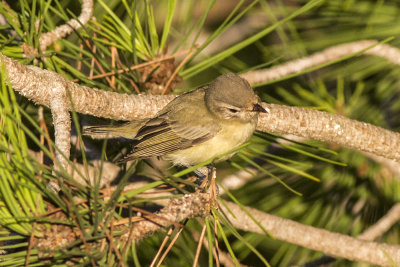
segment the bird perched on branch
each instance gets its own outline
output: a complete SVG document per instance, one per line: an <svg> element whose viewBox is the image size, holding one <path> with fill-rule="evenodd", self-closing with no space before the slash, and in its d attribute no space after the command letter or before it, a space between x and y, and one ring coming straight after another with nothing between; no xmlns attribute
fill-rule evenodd
<svg viewBox="0 0 400 267"><path fill-rule="evenodd" d="M262 107L260 99L255 93L246 80L233 73L228 73L217 78L211 83L181 95L174 99L152 118L134 121L118 126L94 126L84 127L84 134L97 138L124 138L133 140L131 152L118 162L127 162L134 159L147 158L156 156L173 162L173 164L187 166L194 165L227 153L236 147L248 141L255 130L259 112L268 113L268 109ZM223 159L230 158L233 154L226 155Z"/></svg>

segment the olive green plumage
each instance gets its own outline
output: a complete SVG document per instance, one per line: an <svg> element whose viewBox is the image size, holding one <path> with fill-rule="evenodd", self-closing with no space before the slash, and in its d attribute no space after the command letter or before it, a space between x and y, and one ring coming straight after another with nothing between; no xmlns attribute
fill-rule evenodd
<svg viewBox="0 0 400 267"><path fill-rule="evenodd" d="M121 162L126 162L138 158L145 158L160 156L179 165L193 165L225 153L249 140L255 129L259 112L268 112L260 106L260 101L247 81L232 73L228 73L219 77L211 83L175 98L152 118L131 122L118 126L90 126L84 128L84 134L97 138L110 138L121 137L135 140L132 150Z"/></svg>

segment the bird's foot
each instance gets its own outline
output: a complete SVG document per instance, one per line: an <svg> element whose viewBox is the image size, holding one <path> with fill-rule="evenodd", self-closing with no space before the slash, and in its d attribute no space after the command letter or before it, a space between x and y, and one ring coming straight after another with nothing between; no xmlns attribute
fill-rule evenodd
<svg viewBox="0 0 400 267"><path fill-rule="evenodd" d="M215 191L215 195L219 195L219 188L216 184L216 169L215 167L211 165L207 165L199 168L194 171L196 175L198 178L198 183L200 188L208 188L212 187L211 191Z"/></svg>

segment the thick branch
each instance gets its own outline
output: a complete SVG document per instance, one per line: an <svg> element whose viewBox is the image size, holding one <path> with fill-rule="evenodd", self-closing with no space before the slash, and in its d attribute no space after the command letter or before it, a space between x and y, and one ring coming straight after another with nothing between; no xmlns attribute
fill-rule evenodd
<svg viewBox="0 0 400 267"><path fill-rule="evenodd" d="M260 116L257 130L282 134L291 134L328 143L338 144L346 147L362 151L370 152L380 156L400 161L400 134L370 124L349 119L340 115L303 108L285 106L270 104L268 107L272 113Z"/></svg>
<svg viewBox="0 0 400 267"><path fill-rule="evenodd" d="M354 238L344 235L300 224L300 223L268 214L249 207L243 207L268 231L272 234L274 238L311 249L323 252L329 255L372 264L384 266L391 266L392 261L396 264L400 264L400 246L371 242ZM211 202L210 195L206 193L196 193L186 195L180 198L171 199L168 205L153 215L147 215L145 220L140 222L134 223L133 226L125 225L115 226L114 230L126 232L119 238L125 240L131 239L138 240L154 232L162 230L166 227L174 225L187 218L200 217L205 217L210 214ZM226 215L234 227L246 231L265 234L255 222L236 204L229 202L225 202L227 208L223 205L219 205L221 209ZM54 234L51 228L44 239L39 239L36 247L42 250L59 248L75 241L76 236L69 234L65 234L65 240L60 240L59 234ZM66 231L73 230L68 228Z"/></svg>
<svg viewBox="0 0 400 267"><path fill-rule="evenodd" d="M261 114L257 129L263 131L284 134L293 134L303 137L337 144L354 149L373 153L380 156L400 161L400 134L364 123L359 122L337 115L308 109L275 105L269 105L271 113L267 115ZM150 117L167 104L174 96L134 95L129 95L103 91L79 85L69 81L54 72L43 70L33 66L26 67L2 55L3 60L9 73L13 73L10 77L12 87L23 95L37 103L49 106L52 95L49 85L55 80L64 79L66 90L73 102L75 111L85 114L120 120L132 120ZM374 48L382 55L393 55L397 49L381 45ZM389 50L382 51L376 48Z"/></svg>
<svg viewBox="0 0 400 267"><path fill-rule="evenodd" d="M4 63L9 74L10 81L13 89L34 102L49 107L52 96L51 85L56 80L63 80L69 98L73 101L74 110L79 113L119 120L132 120L150 117L176 96L142 95L129 95L95 89L80 85L67 80L62 76L52 71L44 70L34 66L24 66L0 53L0 56ZM69 109L71 108L69 101L67 104Z"/></svg>
<svg viewBox="0 0 400 267"><path fill-rule="evenodd" d="M301 224L297 222L268 214L249 207L244 207L274 238L314 250L320 251L332 256L345 258L349 260L364 262L371 264L383 266L393 266L392 263L400 265L400 246L367 241L328 231ZM226 201L225 203L229 210L221 203L220 207L235 228L256 233L265 234L261 228L237 205Z"/></svg>

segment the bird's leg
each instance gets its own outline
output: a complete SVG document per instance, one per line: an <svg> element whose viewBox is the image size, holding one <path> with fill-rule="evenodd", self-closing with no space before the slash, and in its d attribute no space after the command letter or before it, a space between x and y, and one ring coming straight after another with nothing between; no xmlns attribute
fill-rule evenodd
<svg viewBox="0 0 400 267"><path fill-rule="evenodd" d="M199 168L195 170L194 171L195 174L198 178L198 183L199 185L202 184L203 181L207 178L208 174L208 168L205 166Z"/></svg>
<svg viewBox="0 0 400 267"><path fill-rule="evenodd" d="M205 187L205 184L210 182L209 181L208 177L210 176L212 166L210 165L206 165L208 166L203 166L195 170L194 171L195 175L198 177L198 181L197 182L200 187Z"/></svg>
<svg viewBox="0 0 400 267"><path fill-rule="evenodd" d="M208 165L208 171L209 169L208 176L211 179L208 179L210 184L209 189L210 187L210 193L213 197L216 201L216 199L219 194L219 188L217 184L216 183L216 169L214 166L210 165Z"/></svg>
<svg viewBox="0 0 400 267"><path fill-rule="evenodd" d="M209 164L209 165L204 166L197 169L194 172L198 178L197 184L198 184L200 188L210 188L210 191L215 197L219 195L219 189L217 185L216 184L216 169L213 165Z"/></svg>

